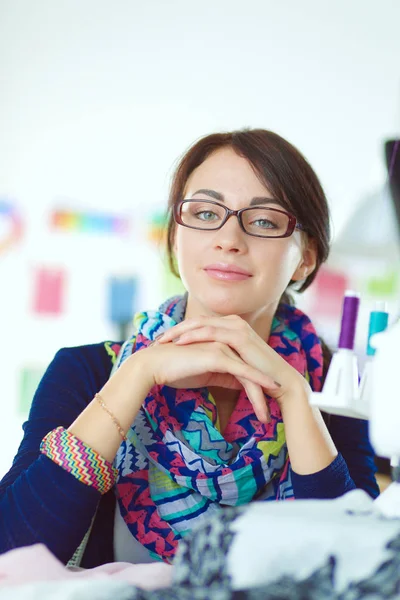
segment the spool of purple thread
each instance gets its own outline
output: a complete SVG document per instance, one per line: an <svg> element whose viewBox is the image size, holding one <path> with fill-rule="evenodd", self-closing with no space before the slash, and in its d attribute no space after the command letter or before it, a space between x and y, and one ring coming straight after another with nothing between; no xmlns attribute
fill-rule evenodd
<svg viewBox="0 0 400 600"><path fill-rule="evenodd" d="M339 342L338 349L345 349L354 350L354 345L355 334L360 300L358 293L351 291L346 291L343 302L342 316Z"/></svg>

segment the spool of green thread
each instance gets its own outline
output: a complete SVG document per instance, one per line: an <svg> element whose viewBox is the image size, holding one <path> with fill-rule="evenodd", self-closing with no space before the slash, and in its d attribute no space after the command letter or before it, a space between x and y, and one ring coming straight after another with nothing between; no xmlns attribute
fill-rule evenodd
<svg viewBox="0 0 400 600"><path fill-rule="evenodd" d="M375 356L376 349L371 346L370 343L371 338L374 334L382 332L386 330L388 323L388 314L385 302L377 302L376 305L375 310L370 313L369 327L367 347L367 356Z"/></svg>

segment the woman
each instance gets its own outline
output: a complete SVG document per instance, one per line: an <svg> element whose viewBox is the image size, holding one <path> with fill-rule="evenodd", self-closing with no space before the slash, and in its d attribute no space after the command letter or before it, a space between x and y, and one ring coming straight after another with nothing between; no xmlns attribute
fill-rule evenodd
<svg viewBox="0 0 400 600"><path fill-rule="evenodd" d="M173 559L179 539L224 505L241 505L254 499L333 498L359 486L375 497L378 493L366 422L332 416L327 427L321 415L308 401L311 389L319 390L327 362L312 324L304 314L288 304L287 287L297 283L301 292L309 286L329 251L329 217L326 199L317 177L302 155L282 137L263 129L210 135L197 142L183 157L173 179L169 203L168 247L171 263L176 264L188 294L166 301L158 310L136 315L137 334L124 344L109 342L58 351L38 388L14 465L2 481L0 504L0 551L41 541L64 562L69 560L92 523L82 565L89 568L115 559L136 562Z"/></svg>

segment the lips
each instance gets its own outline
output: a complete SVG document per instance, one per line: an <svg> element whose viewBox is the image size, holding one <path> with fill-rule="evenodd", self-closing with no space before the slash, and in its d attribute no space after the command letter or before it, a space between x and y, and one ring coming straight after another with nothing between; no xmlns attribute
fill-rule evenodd
<svg viewBox="0 0 400 600"><path fill-rule="evenodd" d="M235 265L224 263L216 263L207 266L204 269L207 274L214 279L225 281L242 281L252 277L251 273L244 269Z"/></svg>
<svg viewBox="0 0 400 600"><path fill-rule="evenodd" d="M229 273L235 273L247 276L247 277L251 277L251 273L244 269L239 267L236 265L232 265L224 263L216 263L206 266L205 269L206 271L211 270L215 271L219 271Z"/></svg>

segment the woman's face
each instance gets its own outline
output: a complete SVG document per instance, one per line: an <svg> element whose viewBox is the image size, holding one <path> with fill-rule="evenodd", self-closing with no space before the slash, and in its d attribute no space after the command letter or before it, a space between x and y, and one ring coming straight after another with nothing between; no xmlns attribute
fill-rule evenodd
<svg viewBox="0 0 400 600"><path fill-rule="evenodd" d="M314 246L307 243L306 236L297 230L288 238L273 239L250 236L242 230L236 216L231 216L220 230L202 231L176 225L175 250L180 276L189 294L188 309L191 317L197 314L208 315L222 315L237 314L248 320L263 314L273 314L281 296L290 280L304 279L314 268L316 255ZM184 198L215 200L234 210L249 207L253 198L270 198L269 208L282 208L273 198L267 187L259 180L248 161L234 152L231 148L223 148L216 151L192 172L185 187ZM236 268L244 272L241 276L226 274L223 270Z"/></svg>

